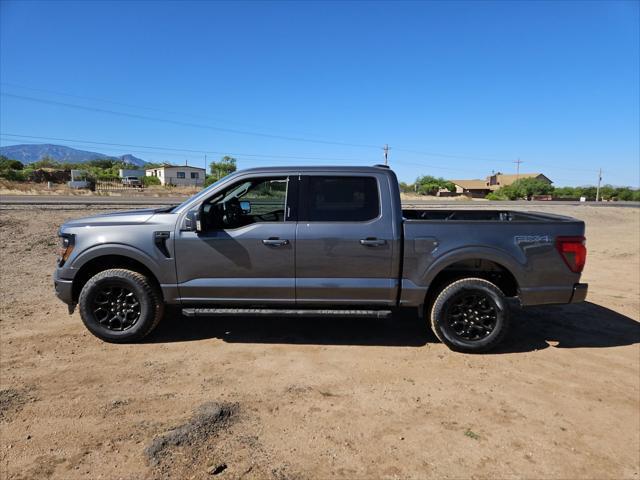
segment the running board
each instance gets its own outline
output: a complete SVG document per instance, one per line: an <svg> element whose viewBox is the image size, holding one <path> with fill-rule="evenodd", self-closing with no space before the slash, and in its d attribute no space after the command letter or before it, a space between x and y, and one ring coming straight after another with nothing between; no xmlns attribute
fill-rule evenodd
<svg viewBox="0 0 640 480"><path fill-rule="evenodd" d="M189 317L212 316L230 316L234 315L247 316L268 316L291 317L305 316L308 317L331 316L359 318L367 318L371 317L378 318L389 318L393 313L389 310L330 310L318 309L314 310L306 309L253 309L231 308L183 308L182 314Z"/></svg>

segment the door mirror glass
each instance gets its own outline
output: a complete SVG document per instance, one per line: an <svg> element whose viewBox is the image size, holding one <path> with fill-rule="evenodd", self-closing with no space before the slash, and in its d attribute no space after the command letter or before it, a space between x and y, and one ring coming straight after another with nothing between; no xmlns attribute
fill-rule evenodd
<svg viewBox="0 0 640 480"><path fill-rule="evenodd" d="M247 214L251 213L251 202L249 201L240 201L240 206L242 210L243 214Z"/></svg>
<svg viewBox="0 0 640 480"><path fill-rule="evenodd" d="M201 223L200 218L202 218L202 212L201 214L202 206L198 209L189 211L185 217L183 225L183 231L189 231L200 232L202 231L202 227Z"/></svg>

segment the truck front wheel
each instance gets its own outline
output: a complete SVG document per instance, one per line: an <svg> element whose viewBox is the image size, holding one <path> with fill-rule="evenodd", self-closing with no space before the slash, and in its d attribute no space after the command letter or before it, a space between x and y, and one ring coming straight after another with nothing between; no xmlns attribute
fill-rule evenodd
<svg viewBox="0 0 640 480"><path fill-rule="evenodd" d="M156 287L143 275L137 272L125 269L110 269L101 272L90 278L83 287L79 297L79 308L81 317L88 330L97 337L105 341L115 343L126 343L140 340L150 333L157 325L163 316L163 301Z"/></svg>
<svg viewBox="0 0 640 480"><path fill-rule="evenodd" d="M477 353L487 351L498 345L503 339L507 333L509 321L509 312L505 297L501 290L494 284L486 280L478 278L465 278L453 282L442 289L435 299L430 314L431 326L437 338L452 350L470 353Z"/></svg>

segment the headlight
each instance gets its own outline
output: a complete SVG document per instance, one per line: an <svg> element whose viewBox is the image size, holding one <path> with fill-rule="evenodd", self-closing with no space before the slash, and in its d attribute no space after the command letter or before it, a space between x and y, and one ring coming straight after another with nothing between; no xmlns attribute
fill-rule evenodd
<svg viewBox="0 0 640 480"><path fill-rule="evenodd" d="M58 265L61 266L64 264L71 254L73 250L74 246L74 235L69 235L64 234L60 236L61 243L58 252Z"/></svg>

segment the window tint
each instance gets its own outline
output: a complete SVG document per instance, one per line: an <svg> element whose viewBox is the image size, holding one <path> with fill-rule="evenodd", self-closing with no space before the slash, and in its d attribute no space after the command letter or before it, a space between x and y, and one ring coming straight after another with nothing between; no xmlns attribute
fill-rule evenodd
<svg viewBox="0 0 640 480"><path fill-rule="evenodd" d="M283 222L285 218L285 211L288 177L270 178L262 178L248 179L235 184L209 199L204 208L205 220L207 227L212 229L227 228L236 228L259 222Z"/></svg>
<svg viewBox="0 0 640 480"><path fill-rule="evenodd" d="M373 219L379 215L379 198L377 180L371 177L348 177L308 176L308 192L302 195L307 195L308 213L308 221L365 221Z"/></svg>

